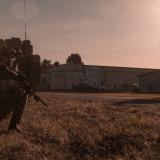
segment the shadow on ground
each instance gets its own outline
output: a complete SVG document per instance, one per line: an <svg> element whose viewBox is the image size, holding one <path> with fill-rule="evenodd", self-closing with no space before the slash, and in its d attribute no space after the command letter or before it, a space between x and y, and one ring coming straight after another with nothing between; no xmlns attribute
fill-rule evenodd
<svg viewBox="0 0 160 160"><path fill-rule="evenodd" d="M130 104L155 104L160 103L160 98L154 98L150 99L136 99L128 100L120 102L119 102L113 103L117 105Z"/></svg>

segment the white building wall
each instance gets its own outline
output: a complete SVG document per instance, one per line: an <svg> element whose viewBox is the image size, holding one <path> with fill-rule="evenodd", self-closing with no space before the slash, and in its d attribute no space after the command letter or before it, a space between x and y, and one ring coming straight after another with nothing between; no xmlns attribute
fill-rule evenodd
<svg viewBox="0 0 160 160"><path fill-rule="evenodd" d="M160 72L158 71L159 72L154 72L140 76L139 75L139 80L140 88L141 92L160 92Z"/></svg>
<svg viewBox="0 0 160 160"><path fill-rule="evenodd" d="M71 65L65 64L57 67L52 70L52 72L44 73L42 74L41 81L41 88L45 88L49 90L62 89L72 89L72 85L75 84L82 83L86 83L94 87L101 89L103 86L106 90L108 86L112 86L116 85L119 88L121 85L126 84L133 84L138 83L138 75L141 74L152 71L154 70L149 69L133 68L121 67L114 67L100 66L80 65ZM47 80L45 86L43 83L42 84L44 76Z"/></svg>
<svg viewBox="0 0 160 160"><path fill-rule="evenodd" d="M39 87L38 86L39 90L43 91L47 91L50 90L51 84L52 84L51 79L51 72L43 72L42 74L41 72L41 77Z"/></svg>
<svg viewBox="0 0 160 160"><path fill-rule="evenodd" d="M73 84L77 84L82 81L83 81L84 77L82 72L72 72L74 73L70 73L67 77L67 89L72 89Z"/></svg>
<svg viewBox="0 0 160 160"><path fill-rule="evenodd" d="M52 72L51 85L51 90L58 89L72 89L72 85L75 84L82 83L86 83L96 87L100 84L100 78L99 80L100 73L98 71L90 70L86 70L85 75L83 71L79 71L69 72L68 71L62 72L63 71L59 72Z"/></svg>
<svg viewBox="0 0 160 160"><path fill-rule="evenodd" d="M105 78L106 84L110 85L114 85L118 87L119 87L125 84L138 84L138 76L137 78L138 74L137 73L127 72L121 72L123 71L119 72L115 72L107 71L106 72Z"/></svg>
<svg viewBox="0 0 160 160"><path fill-rule="evenodd" d="M68 89L72 89L72 84L77 83L83 78L83 74L80 72L53 72L52 75L52 77L51 90L58 89L63 89L61 90L65 89L63 90Z"/></svg>

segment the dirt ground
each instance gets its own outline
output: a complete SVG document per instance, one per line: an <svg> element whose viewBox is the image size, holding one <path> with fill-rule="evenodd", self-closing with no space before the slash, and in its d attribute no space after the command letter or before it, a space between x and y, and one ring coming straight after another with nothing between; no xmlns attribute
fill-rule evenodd
<svg viewBox="0 0 160 160"><path fill-rule="evenodd" d="M159 95L115 94L98 94L76 93L39 93L44 100L48 103L49 107L44 107L39 103L37 103L30 99L25 109L20 127L21 133L13 132L8 133L6 132L9 121L9 117L1 122L0 123L0 159L5 160L72 160L142 160L160 160L160 102Z"/></svg>

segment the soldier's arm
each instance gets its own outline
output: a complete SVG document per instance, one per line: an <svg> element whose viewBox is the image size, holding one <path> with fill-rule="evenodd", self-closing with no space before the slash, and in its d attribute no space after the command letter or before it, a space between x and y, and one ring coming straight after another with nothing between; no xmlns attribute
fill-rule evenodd
<svg viewBox="0 0 160 160"><path fill-rule="evenodd" d="M10 70L3 66L0 66L0 76L4 77L5 78L11 79L19 82L20 80L18 75Z"/></svg>

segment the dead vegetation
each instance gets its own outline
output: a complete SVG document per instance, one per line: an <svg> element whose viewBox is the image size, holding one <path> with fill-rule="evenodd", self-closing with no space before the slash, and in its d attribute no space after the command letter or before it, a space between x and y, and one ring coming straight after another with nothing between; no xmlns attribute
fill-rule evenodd
<svg viewBox="0 0 160 160"><path fill-rule="evenodd" d="M114 105L105 101L101 101L100 99L88 99L83 100L83 98L73 98L69 96L65 96L46 93L47 94L43 94L44 99L49 103L49 107L45 108L39 104L32 101L30 101L25 110L23 117L22 123L20 127L21 133L12 132L8 133L6 131L9 119L5 120L0 123L0 159L5 160L23 160L21 159L30 160L61 160L65 159L72 160L91 160L95 159L100 160L160 160L160 104L132 104Z"/></svg>

